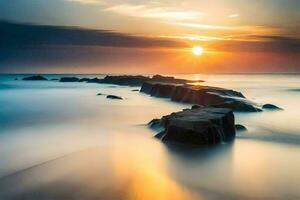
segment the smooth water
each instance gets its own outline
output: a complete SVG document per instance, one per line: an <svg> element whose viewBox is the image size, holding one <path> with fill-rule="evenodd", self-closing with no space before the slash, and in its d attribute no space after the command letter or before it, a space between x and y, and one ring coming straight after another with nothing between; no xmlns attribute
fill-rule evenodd
<svg viewBox="0 0 300 200"><path fill-rule="evenodd" d="M251 100L259 104L272 103L282 107L284 111L266 111L262 113L235 114L237 123L243 124L248 128L247 132L240 133L233 143L201 148L164 144L153 138L155 132L149 129L146 125L150 120L190 106L186 104L178 104L165 99L155 98L133 91L137 88L98 84L76 83L61 83L54 81L23 81L14 79L23 77L23 75L0 75L0 199L55 199L88 199L154 200L166 200L231 199L300 199L300 107L300 75L177 75L177 77L207 80L204 84L234 89L240 91ZM106 94L112 94L124 97L122 101L108 99L104 96L96 96L100 92ZM45 75L51 79L62 75Z"/></svg>

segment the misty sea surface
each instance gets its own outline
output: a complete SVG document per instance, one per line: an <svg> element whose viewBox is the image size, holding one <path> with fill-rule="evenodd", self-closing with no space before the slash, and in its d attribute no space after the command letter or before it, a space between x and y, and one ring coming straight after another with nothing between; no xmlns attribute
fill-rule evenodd
<svg viewBox="0 0 300 200"><path fill-rule="evenodd" d="M266 111L259 113L235 113L236 123L245 125L249 131L238 133L234 142L208 147L190 147L182 145L165 144L152 137L157 133L147 127L147 123L153 119L190 107L191 105L172 102L168 99L156 98L131 90L140 88L105 84L79 83L61 83L57 81L21 81L23 77L29 75L0 75L0 199L61 200L88 200L92 199L115 200L182 200L247 199L300 199L300 74L260 74L212 75L190 74L188 75L175 75L179 78L205 80L204 85L223 87L240 91L249 99L261 105L271 103L284 109L280 111ZM110 94L122 96L124 100L108 100L105 95L97 96L97 93ZM78 77L104 77L104 75L72 75ZM44 75L48 78L59 78L66 75Z"/></svg>

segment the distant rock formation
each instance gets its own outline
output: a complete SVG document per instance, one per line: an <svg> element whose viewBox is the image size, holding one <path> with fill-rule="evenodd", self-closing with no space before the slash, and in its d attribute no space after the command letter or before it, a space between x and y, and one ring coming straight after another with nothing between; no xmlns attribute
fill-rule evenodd
<svg viewBox="0 0 300 200"><path fill-rule="evenodd" d="M107 97L105 98L112 99L122 100L123 98L119 96L111 95L107 95Z"/></svg>
<svg viewBox="0 0 300 200"><path fill-rule="evenodd" d="M164 128L164 130L155 136L165 142L173 142L192 145L202 145L217 144L223 142L227 142L231 141L235 138L236 132L235 133L234 117L233 113L231 109L224 108L204 107L206 108L190 109L186 109L183 111L170 114L159 119L152 120L149 124L152 127L158 127L160 126Z"/></svg>
<svg viewBox="0 0 300 200"><path fill-rule="evenodd" d="M76 77L62 77L62 79L61 77L59 81L62 82L79 82L80 79Z"/></svg>
<svg viewBox="0 0 300 200"><path fill-rule="evenodd" d="M36 76L31 76L23 78L22 80L29 81L43 81L46 80L44 81L48 80L48 79L44 77L39 75L34 75Z"/></svg>
<svg viewBox="0 0 300 200"><path fill-rule="evenodd" d="M178 84L171 84L152 82L145 82L142 86L140 92L142 92L156 97L169 98L173 101L180 102L196 104L199 106L210 106L222 108L229 108L235 111L244 112L258 112L262 109L257 108L254 104L247 100L242 93L232 90L221 88L205 86L197 86Z"/></svg>
<svg viewBox="0 0 300 200"><path fill-rule="evenodd" d="M165 83L184 84L189 82L193 82L193 81L182 79L177 79L173 77L167 76L155 75L151 78L146 76L137 75L137 76L130 75L112 76L109 75L102 79L96 78L81 78L81 79L74 77L65 77L61 78L62 82L83 82L92 83L107 84L111 84L129 86L141 86L145 82L161 82ZM204 82L202 81L197 81L200 82Z"/></svg>

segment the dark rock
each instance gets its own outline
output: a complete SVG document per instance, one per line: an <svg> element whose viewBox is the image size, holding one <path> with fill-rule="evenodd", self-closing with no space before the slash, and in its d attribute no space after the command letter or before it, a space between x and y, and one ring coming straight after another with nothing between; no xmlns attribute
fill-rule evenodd
<svg viewBox="0 0 300 200"><path fill-rule="evenodd" d="M244 112L257 112L262 111L245 98L243 94L239 92L222 88L213 87L205 86L196 86L180 84L177 84L145 82L142 86L140 92L148 94L152 96L158 97L169 98L173 101L178 102L190 103L199 105L204 106L212 106L222 108L229 108L235 111Z"/></svg>
<svg viewBox="0 0 300 200"><path fill-rule="evenodd" d="M276 106L277 105L270 104L266 104L261 107L264 109L277 110L281 110L283 109Z"/></svg>
<svg viewBox="0 0 300 200"><path fill-rule="evenodd" d="M231 100L229 100L223 103L213 105L211 106L222 108L229 108L235 111L242 112L262 112L262 110L253 105L249 102L245 101Z"/></svg>
<svg viewBox="0 0 300 200"><path fill-rule="evenodd" d="M240 124L236 124L235 127L236 131L247 131L247 128L244 126Z"/></svg>
<svg viewBox="0 0 300 200"><path fill-rule="evenodd" d="M167 76L158 75L154 75L151 80L153 82L169 83L182 84L184 84L189 82L193 82L195 81L191 81L184 79L176 79L175 77ZM205 82L201 80L199 81L196 82Z"/></svg>
<svg viewBox="0 0 300 200"><path fill-rule="evenodd" d="M158 139L163 139L161 138L165 135L165 131L162 131L160 132L154 136L154 137Z"/></svg>
<svg viewBox="0 0 300 200"><path fill-rule="evenodd" d="M79 78L75 77L62 77L61 79L60 77L60 82L78 82L79 80Z"/></svg>
<svg viewBox="0 0 300 200"><path fill-rule="evenodd" d="M148 123L148 126L151 128L157 128L161 126L161 120L159 119L154 119L152 120Z"/></svg>
<svg viewBox="0 0 300 200"><path fill-rule="evenodd" d="M101 79L97 82L100 83L112 84L119 85L136 86L141 86L145 81L149 81L150 79L149 77L141 76L133 76L126 75L122 76L107 76L103 79Z"/></svg>
<svg viewBox="0 0 300 200"><path fill-rule="evenodd" d="M91 80L88 78L81 78L81 80L80 78L78 82L87 82Z"/></svg>
<svg viewBox="0 0 300 200"><path fill-rule="evenodd" d="M42 76L38 75L36 76L32 76L23 78L22 80L29 81L43 81L41 80L45 81L43 80L48 80L48 79Z"/></svg>
<svg viewBox="0 0 300 200"><path fill-rule="evenodd" d="M179 112L173 113L170 115L162 117L160 121L154 120L150 125L156 124L156 127L159 123L165 129L164 132L159 133L156 137L166 142L174 142L186 144L200 145L215 144L219 144L217 143L232 141L235 137L234 115L231 109L223 108L206 107L204 108L194 109L190 109Z"/></svg>
<svg viewBox="0 0 300 200"><path fill-rule="evenodd" d="M104 95L102 93L98 93L97 96L99 96Z"/></svg>
<svg viewBox="0 0 300 200"><path fill-rule="evenodd" d="M134 89L130 91L137 92L141 90L138 89Z"/></svg>
<svg viewBox="0 0 300 200"><path fill-rule="evenodd" d="M194 82L192 81L191 81L183 79L177 79L173 77L167 77L159 75L156 75L151 78L146 76L136 76L124 75L122 76L107 76L103 79L94 79L93 82L109 84L121 85L132 86L141 86L143 83L148 82L158 82L165 83L184 84L190 82Z"/></svg>
<svg viewBox="0 0 300 200"><path fill-rule="evenodd" d="M102 83L99 81L103 80L98 78L94 78L92 79L87 80L87 83Z"/></svg>
<svg viewBox="0 0 300 200"><path fill-rule="evenodd" d="M13 79L16 80L20 80L17 78Z"/></svg>
<svg viewBox="0 0 300 200"><path fill-rule="evenodd" d="M122 100L123 98L119 96L111 95L107 95L106 99L107 98L112 99Z"/></svg>
<svg viewBox="0 0 300 200"><path fill-rule="evenodd" d="M58 81L60 79L56 78L52 78L51 81Z"/></svg>

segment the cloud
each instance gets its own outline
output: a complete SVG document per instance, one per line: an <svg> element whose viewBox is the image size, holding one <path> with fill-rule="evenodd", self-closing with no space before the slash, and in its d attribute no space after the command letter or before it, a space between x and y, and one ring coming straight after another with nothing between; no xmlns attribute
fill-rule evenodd
<svg viewBox="0 0 300 200"><path fill-rule="evenodd" d="M85 29L74 27L52 26L46 26L27 24L20 24L0 21L0 48L17 48L27 46L56 46L54 45L63 46L92 46L115 47L138 48L177 48L186 45L182 42L179 42L175 40L150 37L137 36L106 30L97 30Z"/></svg>
<svg viewBox="0 0 300 200"><path fill-rule="evenodd" d="M114 12L121 15L136 17L147 18L152 18L168 20L191 20L199 18L203 16L203 13L196 11L184 11L166 7L155 7L142 4L143 5L123 4L119 4L121 5L117 5L104 9L105 11L109 11Z"/></svg>
<svg viewBox="0 0 300 200"><path fill-rule="evenodd" d="M233 30L237 28L235 27L229 26L213 25L204 24L194 23L175 22L167 22L170 24L181 26L182 26L190 28L200 29L211 30Z"/></svg>
<svg viewBox="0 0 300 200"><path fill-rule="evenodd" d="M241 15L237 14L232 14L227 17L231 18L237 18Z"/></svg>
<svg viewBox="0 0 300 200"><path fill-rule="evenodd" d="M231 40L226 40L215 42L208 44L208 47L219 51L236 52L254 52L256 53L261 52L268 53L266 52L273 53L280 53L287 54L296 53L300 53L300 38L284 36L268 35L250 35L248 36L244 36L243 39L237 38L231 38Z"/></svg>

